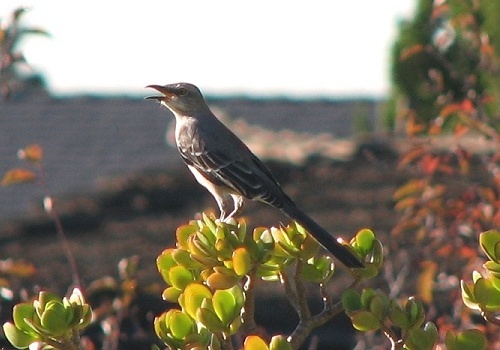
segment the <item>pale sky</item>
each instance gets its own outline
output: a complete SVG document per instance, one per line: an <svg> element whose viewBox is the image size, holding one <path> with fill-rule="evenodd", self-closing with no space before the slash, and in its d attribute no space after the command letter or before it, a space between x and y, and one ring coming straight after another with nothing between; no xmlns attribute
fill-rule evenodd
<svg viewBox="0 0 500 350"><path fill-rule="evenodd" d="M43 27L52 34L51 38L33 37L22 44L27 60L45 75L52 93L144 93L144 86L150 84L163 84L184 81L196 84L204 91L215 94L230 94L237 93L263 95L314 96L349 96L354 95L383 96L389 92L389 65L390 49L396 34L398 20L411 16L416 0L302 0L256 0L248 1L226 0L151 0L135 1L113 0L60 1L56 0L34 0L30 1L0 0L0 17L5 18L15 8L21 5L32 7L23 19L25 24Z"/></svg>

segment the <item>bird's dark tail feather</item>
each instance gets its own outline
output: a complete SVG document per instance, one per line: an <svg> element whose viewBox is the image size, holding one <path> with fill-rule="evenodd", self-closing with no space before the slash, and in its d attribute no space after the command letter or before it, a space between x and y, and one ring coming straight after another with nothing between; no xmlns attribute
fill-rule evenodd
<svg viewBox="0 0 500 350"><path fill-rule="evenodd" d="M281 210L292 219L296 221L302 226L325 248L329 251L341 262L347 267L352 268L362 268L364 266L356 256L341 244L331 235L311 218L297 207L293 203L289 205L285 205Z"/></svg>

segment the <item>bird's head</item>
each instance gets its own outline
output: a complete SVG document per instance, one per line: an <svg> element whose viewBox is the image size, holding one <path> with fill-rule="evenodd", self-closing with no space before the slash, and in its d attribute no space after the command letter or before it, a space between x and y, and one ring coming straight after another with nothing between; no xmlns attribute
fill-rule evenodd
<svg viewBox="0 0 500 350"><path fill-rule="evenodd" d="M174 83L176 84L160 85L148 85L147 88L153 88L163 95L145 97L145 99L151 99L156 100L167 107L175 113L180 114L188 114L189 112L203 110L208 107L199 89L195 85L188 83Z"/></svg>

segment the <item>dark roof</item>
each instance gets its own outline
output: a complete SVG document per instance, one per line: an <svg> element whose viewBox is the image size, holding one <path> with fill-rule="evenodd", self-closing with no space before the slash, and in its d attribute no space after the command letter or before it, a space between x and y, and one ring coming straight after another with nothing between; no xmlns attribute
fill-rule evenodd
<svg viewBox="0 0 500 350"><path fill-rule="evenodd" d="M174 148L165 146L165 130L171 119L166 110L161 111L157 104L137 98L68 98L64 99L44 99L29 101L18 101L0 104L0 171L2 175L9 169L25 165L15 157L17 150L29 144L38 143L45 149L44 163L50 191L55 196L71 192L81 192L93 187L99 178L151 169L158 169L182 165ZM253 124L259 124L271 130L287 129L315 133L329 132L340 137L350 136L353 128L353 116L361 102L372 120L375 113L376 101L336 101L318 100L306 102L282 99L272 100L243 99L217 99L210 102L232 118L242 118ZM43 198L43 190L33 185L20 185L0 188L0 219L26 214L35 201Z"/></svg>

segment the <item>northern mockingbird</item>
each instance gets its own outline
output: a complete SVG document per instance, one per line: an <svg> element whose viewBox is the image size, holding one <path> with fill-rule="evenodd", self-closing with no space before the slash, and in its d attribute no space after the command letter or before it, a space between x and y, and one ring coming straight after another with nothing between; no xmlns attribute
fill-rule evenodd
<svg viewBox="0 0 500 350"><path fill-rule="evenodd" d="M175 127L175 138L177 146L182 158L199 183L211 193L217 202L220 212L220 220L226 220L241 212L245 198L259 201L272 205L300 224L323 246L347 267L354 268L364 267L362 263L354 254L341 244L304 212L297 207L294 203L283 191L267 167L251 152L249 148L212 113L198 88L190 83L177 83L162 86L158 85L147 85L163 94L159 96L150 96L145 98L157 100L174 114L176 120Z"/></svg>

